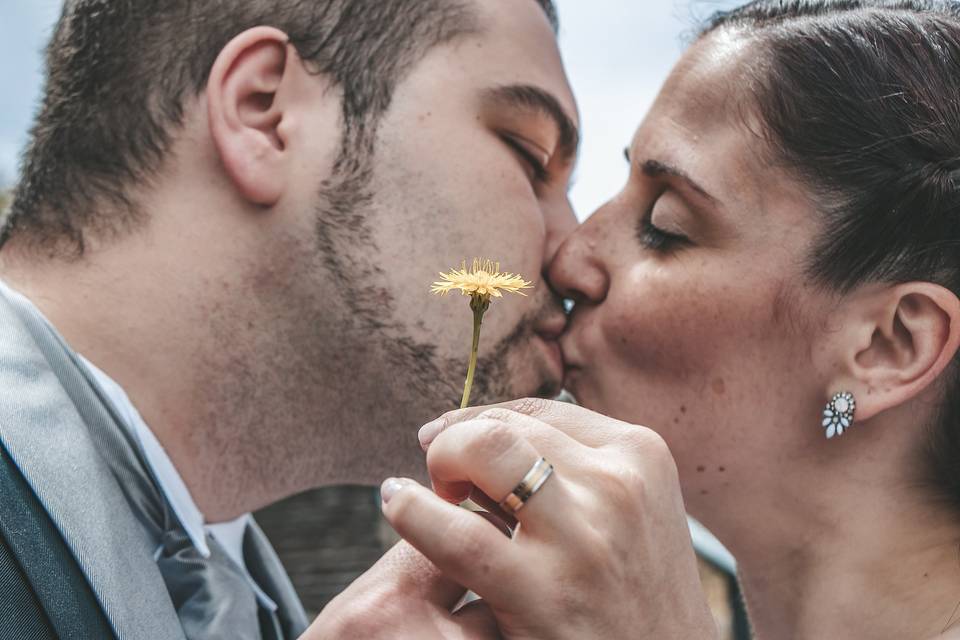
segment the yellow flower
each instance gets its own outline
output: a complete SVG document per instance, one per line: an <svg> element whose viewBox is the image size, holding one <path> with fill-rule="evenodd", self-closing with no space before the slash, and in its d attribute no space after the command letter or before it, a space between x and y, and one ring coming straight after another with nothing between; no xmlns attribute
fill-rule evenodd
<svg viewBox="0 0 960 640"><path fill-rule="evenodd" d="M431 291L436 294L443 295L454 290L460 290L462 295L476 296L487 300L491 297L502 297L501 291L525 295L522 290L532 288L531 284L518 275L510 273L500 273L500 264L489 260L474 259L472 267L469 271L464 260L460 270L454 269L447 273L439 273L443 280L433 283Z"/></svg>
<svg viewBox="0 0 960 640"><path fill-rule="evenodd" d="M470 296L470 307L473 313L473 331L470 355L461 404L461 409L468 406L477 365L480 333L483 316L490 306L491 297L501 298L503 291L525 295L522 290L532 288L531 284L518 275L510 273L500 273L500 264L489 260L482 260L475 258L469 271L464 260L459 270L453 269L448 273L439 273L443 280L433 283L431 290L434 294L443 295L458 288L463 295Z"/></svg>

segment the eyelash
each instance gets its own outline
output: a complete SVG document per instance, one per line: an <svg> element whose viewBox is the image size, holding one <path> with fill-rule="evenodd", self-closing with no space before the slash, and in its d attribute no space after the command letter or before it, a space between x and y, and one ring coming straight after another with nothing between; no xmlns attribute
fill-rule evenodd
<svg viewBox="0 0 960 640"><path fill-rule="evenodd" d="M638 236L639 240L644 247L650 250L657 252L666 253L675 248L689 244L689 239L679 234L669 233L655 226L652 222L653 205L641 219L638 230Z"/></svg>
<svg viewBox="0 0 960 640"><path fill-rule="evenodd" d="M509 136L504 136L504 141L529 165L533 172L533 176L536 182L541 183L549 182L551 178L549 171L537 160L535 156L528 151L519 143Z"/></svg>

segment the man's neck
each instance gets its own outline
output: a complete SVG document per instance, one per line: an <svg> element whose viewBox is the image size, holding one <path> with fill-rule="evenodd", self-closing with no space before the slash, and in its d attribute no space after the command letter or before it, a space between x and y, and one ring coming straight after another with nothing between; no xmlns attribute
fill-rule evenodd
<svg viewBox="0 0 960 640"><path fill-rule="evenodd" d="M232 461L224 445L225 434L197 425L196 416L205 414L195 402L197 386L214 382L202 379L206 355L200 328L207 326L207 304L216 298L207 291L194 290L192 286L229 286L206 277L204 282L191 282L190 274L176 275L176 265L151 263L151 253L141 251L136 270L129 269L130 257L111 251L99 252L96 257L67 264L52 262L36 264L13 258L6 249L0 255L0 277L29 300L47 317L73 349L92 360L124 389L164 447L200 507L212 521L227 521L271 501L271 496L237 492L234 476L243 474ZM162 278L142 277L151 273L164 273Z"/></svg>

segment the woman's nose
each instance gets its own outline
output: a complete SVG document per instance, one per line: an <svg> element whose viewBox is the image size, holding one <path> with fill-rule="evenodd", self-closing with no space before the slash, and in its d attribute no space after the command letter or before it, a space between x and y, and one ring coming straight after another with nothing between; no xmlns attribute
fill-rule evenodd
<svg viewBox="0 0 960 640"><path fill-rule="evenodd" d="M553 288L566 298L570 298L579 303L599 304L606 296L609 285L609 277L598 250L598 238L594 231L595 225L593 220L589 220L568 237L560 247L549 268L548 278Z"/></svg>

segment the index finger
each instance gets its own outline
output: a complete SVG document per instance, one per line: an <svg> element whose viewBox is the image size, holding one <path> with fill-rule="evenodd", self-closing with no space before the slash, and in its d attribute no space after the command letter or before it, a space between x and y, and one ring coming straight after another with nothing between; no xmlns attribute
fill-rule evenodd
<svg viewBox="0 0 960 640"><path fill-rule="evenodd" d="M571 403L537 398L525 398L492 405L473 407L452 411L425 425L420 429L419 436L422 448L426 449L437 436L452 425L474 419L493 410L506 410L533 417L559 430L580 443L593 448L600 448L615 444L621 446L625 437L637 437L640 431L649 432L646 428L611 418Z"/></svg>

